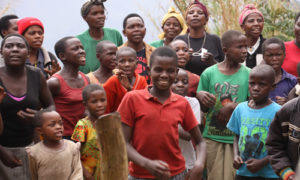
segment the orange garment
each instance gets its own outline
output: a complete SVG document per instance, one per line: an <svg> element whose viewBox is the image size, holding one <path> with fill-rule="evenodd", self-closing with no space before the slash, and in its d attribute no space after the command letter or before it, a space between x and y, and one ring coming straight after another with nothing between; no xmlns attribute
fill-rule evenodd
<svg viewBox="0 0 300 180"><path fill-rule="evenodd" d="M103 86L106 92L107 100L107 104L106 113L108 113L116 111L123 98L127 92L127 89L124 88L116 75L113 75L113 76L109 78ZM138 75L139 74L134 73L134 75L136 79L132 88L132 90L137 90L144 89L147 85L146 79L142 76Z"/></svg>
<svg viewBox="0 0 300 180"><path fill-rule="evenodd" d="M191 72L187 70L186 71L188 76L189 82L189 86L187 96L191 97L195 97L196 95L197 90L199 81L200 80L200 76L198 76L198 75Z"/></svg>
<svg viewBox="0 0 300 180"><path fill-rule="evenodd" d="M102 86L103 84L100 83L98 79L97 79L93 73L94 72L91 72L85 75L89 78L91 84L97 84Z"/></svg>

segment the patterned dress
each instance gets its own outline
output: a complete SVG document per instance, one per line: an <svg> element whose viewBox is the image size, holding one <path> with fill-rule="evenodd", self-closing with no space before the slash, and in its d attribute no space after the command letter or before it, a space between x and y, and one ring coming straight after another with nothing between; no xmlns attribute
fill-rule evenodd
<svg viewBox="0 0 300 180"><path fill-rule="evenodd" d="M81 152L81 159L83 167L90 173L94 176L95 179L99 179L100 175L100 159L99 144L97 140L97 134L92 122L87 118L89 117L85 117L85 118L78 121L76 125L72 136L71 139L82 143Z"/></svg>

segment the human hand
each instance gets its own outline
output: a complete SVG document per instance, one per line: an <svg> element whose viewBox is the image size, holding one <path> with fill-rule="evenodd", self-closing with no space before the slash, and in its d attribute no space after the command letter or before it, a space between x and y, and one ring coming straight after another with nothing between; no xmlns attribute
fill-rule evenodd
<svg viewBox="0 0 300 180"><path fill-rule="evenodd" d="M127 77L127 76L124 71L123 71L119 69L116 73L117 76L119 80L123 87L127 90L131 90L131 86Z"/></svg>
<svg viewBox="0 0 300 180"><path fill-rule="evenodd" d="M0 102L1 104L4 97L5 97L6 93L3 87L1 85L0 87Z"/></svg>
<svg viewBox="0 0 300 180"><path fill-rule="evenodd" d="M44 68L44 71L50 75L51 76L57 72L61 70L61 68L59 64L56 60L52 60L51 62L52 66L51 64L51 69L49 70L48 68Z"/></svg>
<svg viewBox="0 0 300 180"><path fill-rule="evenodd" d="M248 169L251 173L255 173L264 167L265 164L264 164L262 159L250 159L245 162Z"/></svg>
<svg viewBox="0 0 300 180"><path fill-rule="evenodd" d="M214 59L214 57L212 53L208 52L204 52L202 58L201 56L201 61L210 62L212 62Z"/></svg>
<svg viewBox="0 0 300 180"><path fill-rule="evenodd" d="M21 110L17 112L17 115L23 120L24 120L25 123L32 123L34 117L37 111L33 109L28 108L27 107L25 111Z"/></svg>
<svg viewBox="0 0 300 180"><path fill-rule="evenodd" d="M146 164L145 165L145 169L147 170L154 176L158 179L161 180L168 180L170 177L171 176L170 171L168 164L160 160L148 160Z"/></svg>
<svg viewBox="0 0 300 180"><path fill-rule="evenodd" d="M232 103L228 103L219 110L216 118L221 122L224 122L225 126L229 120L231 115L233 111L234 110L233 105Z"/></svg>
<svg viewBox="0 0 300 180"><path fill-rule="evenodd" d="M208 92L204 91L200 91L197 93L197 97L202 104L208 108L212 108L215 105L216 101L216 97L212 94Z"/></svg>
<svg viewBox="0 0 300 180"><path fill-rule="evenodd" d="M276 102L280 105L282 105L286 103L287 102L287 98L286 97L276 96Z"/></svg>
<svg viewBox="0 0 300 180"><path fill-rule="evenodd" d="M202 179L203 171L204 167L200 165L197 166L196 164L188 173L186 177L185 176L185 180L195 180Z"/></svg>
<svg viewBox="0 0 300 180"><path fill-rule="evenodd" d="M0 154L0 159L2 160L3 164L11 168L18 167L16 166L20 166L22 165L22 161L17 158L12 152L7 149L3 147L1 147Z"/></svg>
<svg viewBox="0 0 300 180"><path fill-rule="evenodd" d="M233 166L235 169L239 169L243 163L243 161L241 157L239 156L235 156L234 159Z"/></svg>

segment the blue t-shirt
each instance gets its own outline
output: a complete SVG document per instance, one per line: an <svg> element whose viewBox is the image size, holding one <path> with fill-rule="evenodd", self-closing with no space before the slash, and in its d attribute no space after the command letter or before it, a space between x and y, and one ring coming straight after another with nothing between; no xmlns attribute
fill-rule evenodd
<svg viewBox="0 0 300 180"><path fill-rule="evenodd" d="M235 109L226 127L239 136L239 140L238 144L240 155L244 162L250 159L264 159L267 155L267 150L265 144L270 125L276 113L281 107L281 106L274 102L267 106L260 109L253 109L248 106L248 102L243 102L238 105ZM241 176L255 177L274 178L278 178L278 177L273 170L270 164L266 165L262 169L255 173L251 173L247 168L245 163L237 170L237 174Z"/></svg>

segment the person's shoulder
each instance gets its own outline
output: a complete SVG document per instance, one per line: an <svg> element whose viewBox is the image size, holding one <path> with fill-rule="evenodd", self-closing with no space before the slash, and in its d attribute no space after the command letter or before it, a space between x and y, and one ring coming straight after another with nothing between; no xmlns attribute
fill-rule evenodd
<svg viewBox="0 0 300 180"><path fill-rule="evenodd" d="M277 112L282 106L277 103L273 101L271 105L270 103L270 109Z"/></svg>
<svg viewBox="0 0 300 180"><path fill-rule="evenodd" d="M249 101L245 101L240 103L236 106L235 111L237 111L243 109L243 110L248 109L249 109L248 102Z"/></svg>
<svg viewBox="0 0 300 180"><path fill-rule="evenodd" d="M204 75L202 74L210 73L215 71L218 70L218 64L215 64L205 69L201 75L202 76Z"/></svg>
<svg viewBox="0 0 300 180"><path fill-rule="evenodd" d="M251 69L243 64L241 64L240 69L240 71L244 73L245 71L248 75L250 73Z"/></svg>
<svg viewBox="0 0 300 180"><path fill-rule="evenodd" d="M282 68L283 75L284 73L285 78L289 79L293 81L297 81L297 78L293 75L287 72L283 69Z"/></svg>
<svg viewBox="0 0 300 180"><path fill-rule="evenodd" d="M75 37L81 40L82 39L83 39L90 36L88 30L86 30L80 34L76 35Z"/></svg>
<svg viewBox="0 0 300 180"><path fill-rule="evenodd" d="M113 86L113 84L115 84L120 83L118 79L117 75L112 75L111 77L107 79L107 80L103 85L104 88L107 88Z"/></svg>
<svg viewBox="0 0 300 180"><path fill-rule="evenodd" d="M76 154L80 152L80 142L76 142L76 143L70 140L64 139L63 140L63 141L66 147L66 149L68 149L74 154Z"/></svg>
<svg viewBox="0 0 300 180"><path fill-rule="evenodd" d="M163 46L163 40L156 40L158 41L154 41L150 43L149 44L149 45L155 47L155 48L159 48L159 47Z"/></svg>
<svg viewBox="0 0 300 180"><path fill-rule="evenodd" d="M295 98L289 101L283 105L281 109L282 111L286 111L292 113L294 111L300 111L300 97L296 97L298 98Z"/></svg>
<svg viewBox="0 0 300 180"><path fill-rule="evenodd" d="M182 34L184 35L179 35L174 38L174 40L180 39L181 40L186 41L188 37L188 34Z"/></svg>

